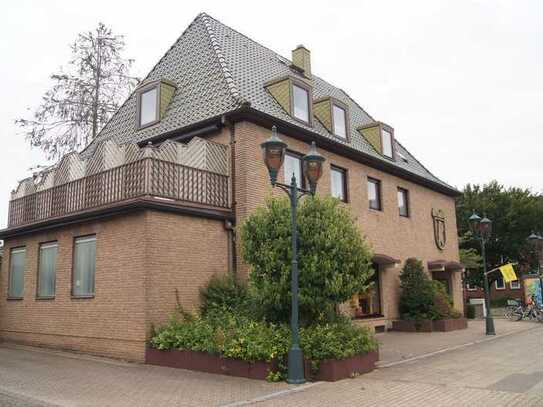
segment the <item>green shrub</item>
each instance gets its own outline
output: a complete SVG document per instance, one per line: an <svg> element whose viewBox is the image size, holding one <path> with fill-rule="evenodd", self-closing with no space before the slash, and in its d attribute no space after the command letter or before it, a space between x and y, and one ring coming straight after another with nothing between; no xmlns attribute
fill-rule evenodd
<svg viewBox="0 0 543 407"><path fill-rule="evenodd" d="M341 205L336 198L305 197L298 210L299 254L300 317L302 324L306 324L328 320L335 314L336 306L350 299L354 293L366 290L366 282L373 272L371 265L372 254L359 229L347 208ZM257 209L243 225L241 231L243 255L244 260L252 266L250 277L251 287L258 303L262 304L267 319L286 323L290 317L291 295L291 222L290 205L287 199L274 199L267 200L266 207Z"/></svg>
<svg viewBox="0 0 543 407"><path fill-rule="evenodd" d="M156 335L150 341L151 346L160 350L181 349L205 352L246 361L270 361L276 359L284 366L291 341L288 324L276 324L255 320L223 310L215 309L204 316L197 316L188 321L173 318L168 325L158 330ZM300 330L300 341L305 357L316 362L326 359L343 359L376 350L378 345L373 335L368 329L356 326L351 322L343 319L333 323L309 326Z"/></svg>
<svg viewBox="0 0 543 407"><path fill-rule="evenodd" d="M400 274L400 280L401 294L399 304L399 308L400 314L403 319L413 320L428 319L434 319L435 312L434 305L435 289L427 275L424 272L422 262L415 258L408 258Z"/></svg>
<svg viewBox="0 0 543 407"><path fill-rule="evenodd" d="M209 311L216 309L226 309L234 312L248 308L247 306L249 299L247 287L245 283L239 281L231 275L227 274L218 276L214 275L205 287L200 289L201 314L204 315Z"/></svg>
<svg viewBox="0 0 543 407"><path fill-rule="evenodd" d="M430 281L434 293L433 298L433 305L432 310L429 315L430 319L444 319L451 318L453 313L452 304L452 298L449 296L443 283L435 280Z"/></svg>

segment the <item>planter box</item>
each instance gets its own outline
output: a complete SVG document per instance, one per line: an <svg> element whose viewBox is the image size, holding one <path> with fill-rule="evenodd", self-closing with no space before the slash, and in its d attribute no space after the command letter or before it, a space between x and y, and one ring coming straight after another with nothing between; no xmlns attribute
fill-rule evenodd
<svg viewBox="0 0 543 407"><path fill-rule="evenodd" d="M431 320L394 320L392 328L394 331L407 332L433 332L433 325Z"/></svg>
<svg viewBox="0 0 543 407"><path fill-rule="evenodd" d="M312 375L310 361L306 361L305 366L305 373L306 379L314 381L328 381L332 382L344 379L349 378L356 374L361 374L370 372L375 369L375 365L379 358L379 354L377 350L363 355L357 355L351 358L341 360L329 359L321 361L319 365L319 371Z"/></svg>
<svg viewBox="0 0 543 407"><path fill-rule="evenodd" d="M236 359L224 358L220 356L201 352L178 350L165 351L147 348L145 355L145 363L147 364L219 374L249 378L253 379L266 380L270 371L278 371L277 362L248 362ZM372 371L379 358L378 351L362 355L358 355L348 359L340 360L323 360L319 366L319 371L312 375L310 361L306 360L304 365L306 379L320 381L335 381L351 377L355 374L362 374Z"/></svg>
<svg viewBox="0 0 543 407"><path fill-rule="evenodd" d="M403 332L431 332L435 331L442 332L446 332L454 330L467 329L467 318L457 318L459 319L431 320L401 320L393 321L393 330Z"/></svg>
<svg viewBox="0 0 543 407"><path fill-rule="evenodd" d="M145 364L156 365L219 374L265 380L270 371L277 371L277 364L273 362L265 362L261 361L253 362L248 362L236 359L227 358L202 352L179 350L164 351L150 348L147 348L145 355Z"/></svg>
<svg viewBox="0 0 543 407"><path fill-rule="evenodd" d="M445 332L454 330L467 329L467 318L459 318L455 319L437 320L433 321L433 330L436 331Z"/></svg>

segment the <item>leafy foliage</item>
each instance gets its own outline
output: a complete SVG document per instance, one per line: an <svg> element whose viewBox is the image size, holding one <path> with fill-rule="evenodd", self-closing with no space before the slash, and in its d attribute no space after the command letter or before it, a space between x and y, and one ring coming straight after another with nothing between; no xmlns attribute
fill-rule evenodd
<svg viewBox="0 0 543 407"><path fill-rule="evenodd" d="M306 197L298 209L299 251L300 313L302 323L330 320L335 314L337 305L350 299L354 293L366 290L366 282L373 272L371 268L371 252L347 208L341 206L337 199L330 198ZM265 208L259 208L244 224L241 230L243 254L244 260L252 266L250 281L257 300L263 307L268 318L275 321L288 321L290 311L291 291L290 287L292 250L291 243L291 221L289 200L273 198L268 200Z"/></svg>
<svg viewBox="0 0 543 407"><path fill-rule="evenodd" d="M71 47L72 55L67 67L49 76L54 84L43 96L41 105L36 109L31 119L20 118L15 121L23 130L31 145L42 149L49 159L56 159L68 152L81 149L90 143L131 91L137 80L129 75L133 60L122 58L121 54L125 45L123 36L113 34L112 30L100 22L95 31L81 32Z"/></svg>
<svg viewBox="0 0 543 407"><path fill-rule="evenodd" d="M228 274L220 276L214 275L205 287L200 289L201 313L204 315L211 311L218 309L226 309L232 312L238 312L246 309L249 301L250 301L247 286L245 283L239 281L231 275Z"/></svg>
<svg viewBox="0 0 543 407"><path fill-rule="evenodd" d="M514 187L506 188L495 180L485 185L466 185L461 196L457 200L456 210L461 249L465 249L480 252L480 244L470 232L468 220L474 210L482 216L484 214L493 221L493 231L492 236L487 245L487 259L489 269L499 266L507 262L518 262L521 270L532 270L536 267L537 256L526 240L531 231L543 231L543 195L535 194L528 189L523 189ZM482 269L480 268L469 273L470 284L482 287ZM491 281L497 275L489 274Z"/></svg>

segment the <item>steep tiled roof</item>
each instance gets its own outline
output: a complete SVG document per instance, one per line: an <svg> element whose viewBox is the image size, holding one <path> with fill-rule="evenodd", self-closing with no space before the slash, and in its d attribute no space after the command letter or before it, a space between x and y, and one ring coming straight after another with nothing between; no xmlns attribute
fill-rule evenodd
<svg viewBox="0 0 543 407"><path fill-rule="evenodd" d="M156 125L140 130L136 129L136 95L132 94L83 154L91 152L99 141L113 137L118 143L137 142L193 125L206 119L219 116L237 109L245 102L250 103L251 108L291 124L331 139L338 143L346 143L332 136L317 119L311 128L293 119L265 89L264 84L269 81L287 75L301 75L290 67L291 62L287 59L207 15L202 12L191 24L146 77L145 81L165 79L175 82L177 90L162 120ZM349 106L351 133L349 146L367 155L449 189L453 189L432 174L413 157L400 143L396 142L396 149L406 160L398 158L395 162L379 154L356 129L375 120L345 92L313 74L313 99L332 96Z"/></svg>

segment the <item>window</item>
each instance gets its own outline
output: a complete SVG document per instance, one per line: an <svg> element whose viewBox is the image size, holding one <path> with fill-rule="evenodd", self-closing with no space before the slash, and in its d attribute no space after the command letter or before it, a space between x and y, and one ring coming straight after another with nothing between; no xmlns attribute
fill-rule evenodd
<svg viewBox="0 0 543 407"><path fill-rule="evenodd" d="M294 175L296 179L297 186L301 188L304 183L302 175L302 161L299 155L289 152L285 153L284 170L284 175L285 183L290 184L292 176Z"/></svg>
<svg viewBox="0 0 543 407"><path fill-rule="evenodd" d="M513 280L515 281L511 281L510 284L511 289L520 289L520 281L518 280Z"/></svg>
<svg viewBox="0 0 543 407"><path fill-rule="evenodd" d="M405 217L409 217L409 197L408 190L399 187L397 192L398 198L399 215Z"/></svg>
<svg viewBox="0 0 543 407"><path fill-rule="evenodd" d="M58 244L55 242L53 243L48 243L40 245L38 271L38 276L37 297L42 298L55 297L56 269L56 265L58 248Z"/></svg>
<svg viewBox="0 0 543 407"><path fill-rule="evenodd" d="M356 313L358 317L364 317L381 316L381 301L379 277L379 267L376 263L372 266L375 271L372 277L368 280L369 288L365 292L358 295L358 308Z"/></svg>
<svg viewBox="0 0 543 407"><path fill-rule="evenodd" d="M158 121L158 85L146 90L142 91L139 95L138 101L139 105L139 127L144 127L153 124Z"/></svg>
<svg viewBox="0 0 543 407"><path fill-rule="evenodd" d="M504 290L505 288L505 283L502 276L500 275L499 275L496 280L495 283L496 289L499 290Z"/></svg>
<svg viewBox="0 0 543 407"><path fill-rule="evenodd" d="M86 297L94 295L95 287L96 248L96 237L94 236L75 238L74 251L73 279L72 294L75 296L79 296Z"/></svg>
<svg viewBox="0 0 543 407"><path fill-rule="evenodd" d="M335 135L345 139L347 135L347 130L346 125L347 121L346 118L346 113L345 109L334 104L332 104L333 116L333 130Z"/></svg>
<svg viewBox="0 0 543 407"><path fill-rule="evenodd" d="M392 158L393 154L392 137L392 133L387 130L383 129L382 130L382 147L383 155Z"/></svg>
<svg viewBox="0 0 543 407"><path fill-rule="evenodd" d="M344 202L347 202L347 184L346 173L347 171L339 167L331 166L331 192L332 196L339 199Z"/></svg>
<svg viewBox="0 0 543 407"><path fill-rule="evenodd" d="M378 210L382 210L381 199L381 182L378 180L372 178L368 178L368 193L369 205L370 209Z"/></svg>
<svg viewBox="0 0 543 407"><path fill-rule="evenodd" d="M23 298L24 292L24 276L25 260L26 248L15 248L11 250L10 257L10 271L9 280L8 297L13 298Z"/></svg>
<svg viewBox="0 0 543 407"><path fill-rule="evenodd" d="M467 281L466 284L466 289L469 291L476 291L477 289L477 287L473 285L470 285Z"/></svg>
<svg viewBox="0 0 543 407"><path fill-rule="evenodd" d="M309 123L309 94L307 90L299 86L293 84L293 115L294 117L307 123Z"/></svg>

